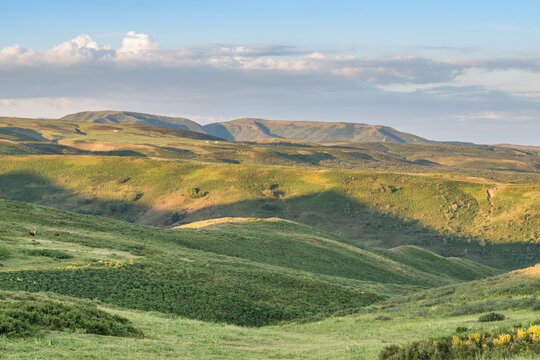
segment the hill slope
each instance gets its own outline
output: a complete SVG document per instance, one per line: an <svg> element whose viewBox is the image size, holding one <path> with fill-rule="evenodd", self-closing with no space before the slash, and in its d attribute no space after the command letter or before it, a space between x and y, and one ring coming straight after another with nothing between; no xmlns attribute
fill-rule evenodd
<svg viewBox="0 0 540 360"><path fill-rule="evenodd" d="M115 124L130 124L149 125L180 129L202 133L206 133L199 124L189 119L178 117L171 117L124 111L87 111L68 115L67 115L60 119L61 120L81 122L104 123Z"/></svg>
<svg viewBox="0 0 540 360"><path fill-rule="evenodd" d="M448 269L460 270L453 261L441 259L441 274L430 274L415 268L414 259L408 262L391 260L388 253L378 253L370 247L347 246L333 235L319 232L302 225L275 220L244 223L233 227L206 231L186 229L159 229L92 216L70 213L29 204L0 200L0 290L39 292L46 291L82 298L99 299L106 303L133 309L160 311L204 320L256 326L361 307L394 295L417 289L461 282L462 278L449 275ZM494 269L479 265L467 269L474 279L497 273ZM434 255L422 250L424 258ZM35 231L34 237L27 234L30 229Z"/></svg>
<svg viewBox="0 0 540 360"><path fill-rule="evenodd" d="M227 216L264 218L277 217L309 225L362 243L391 248L402 245L418 245L446 256L464 257L493 266L510 269L532 265L538 259L540 248L538 241L540 229L539 185L533 183L513 184L494 183L481 179L455 179L437 174L425 175L412 175L328 169L189 163L125 157L55 155L51 156L4 156L0 158L0 197L13 200L26 201L68 210L107 216L138 223L168 227L190 222Z"/></svg>
<svg viewBox="0 0 540 360"><path fill-rule="evenodd" d="M392 128L378 125L370 125L353 123L337 122L302 121L288 121L268 120L249 118L244 118L226 122L215 123L203 126L204 130L209 134L229 140L246 141L265 138L278 138L313 142L336 141L371 142L385 142L416 143L429 142L427 140L412 134L400 132Z"/></svg>
<svg viewBox="0 0 540 360"><path fill-rule="evenodd" d="M185 118L164 116L124 111L88 111L66 115L59 120L68 121L119 124L134 124L149 125L181 129L204 133L228 140L245 141L269 138L275 138L297 140L312 142L337 141L372 142L424 143L429 141L415 135L398 131L390 127L354 123L311 121L290 121L268 120L249 118L238 119L227 122L214 123L202 126L195 122Z"/></svg>
<svg viewBox="0 0 540 360"><path fill-rule="evenodd" d="M405 297L398 297L354 311L349 315L331 317L314 321L255 328L209 323L156 313L113 308L100 304L100 310L130 320L129 325L143 332L143 338L98 336L80 331L59 331L47 332L34 340L2 338L2 354L7 358L20 358L21 353L31 358L50 359L68 358L72 359L87 358L89 353L96 358L110 358L130 360L183 358L181 359L324 359L373 360L384 347L393 343L403 344L429 337L464 335L520 325L527 326L533 322L537 324L539 320L537 308L539 299L540 277L529 275L533 268L488 279L424 291ZM30 294L22 292L0 292L3 299L27 300L37 303L54 301L77 307L96 306L91 302L50 294ZM494 322L478 322L479 315L492 311L502 312L507 320ZM516 360L536 359L537 353L511 358ZM456 328L466 331L457 333Z"/></svg>

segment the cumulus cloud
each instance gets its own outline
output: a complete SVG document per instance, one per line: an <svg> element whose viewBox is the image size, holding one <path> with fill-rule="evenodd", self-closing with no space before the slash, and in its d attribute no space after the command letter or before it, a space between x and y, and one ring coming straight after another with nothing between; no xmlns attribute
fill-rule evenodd
<svg viewBox="0 0 540 360"><path fill-rule="evenodd" d="M153 51L158 49L158 45L149 35L130 31L123 37L122 44L121 48L116 52L117 57L121 59L126 58L139 58L149 54Z"/></svg>

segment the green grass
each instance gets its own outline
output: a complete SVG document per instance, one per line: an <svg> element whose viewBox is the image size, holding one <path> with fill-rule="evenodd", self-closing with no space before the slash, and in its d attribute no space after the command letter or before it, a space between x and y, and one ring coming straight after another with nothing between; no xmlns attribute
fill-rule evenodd
<svg viewBox="0 0 540 360"><path fill-rule="evenodd" d="M0 336L6 337L23 337L36 336L45 331L55 331L74 332L112 336L141 336L141 332L133 327L128 320L117 315L113 315L88 304L78 303L65 303L57 301L53 301L41 296L35 296L23 293L0 292Z"/></svg>
<svg viewBox="0 0 540 360"><path fill-rule="evenodd" d="M131 156L220 163L295 166L307 167L346 168L421 173L442 172L462 177L467 176L488 178L496 181L507 182L537 181L539 155L538 150L520 147L432 143L409 144L390 142L378 142L377 132L372 133L375 137L366 137L362 141L376 141L367 143L341 142L330 142L319 144L277 139L257 142L227 142L202 133L200 126L192 127L193 123L188 124L187 128L198 132L144 125L124 124L107 124L37 119L0 118L0 154L6 155L27 154L74 154ZM133 117L129 122L137 123L141 118ZM185 130L185 124L178 125Z"/></svg>
<svg viewBox="0 0 540 360"><path fill-rule="evenodd" d="M531 295L530 289L536 289L531 293L538 297L539 279L525 274L507 274L490 279L457 285L454 290L455 295L441 296L441 291L437 289L424 291L413 297L405 297L363 308L357 313L344 316L336 316L316 321L250 328L204 322L156 313L100 307L102 309L130 320L133 326L144 333L144 338L115 338L76 333L52 332L37 337L32 340L1 339L2 355L8 359L20 358L23 353L29 358L38 357L44 359L102 358L135 359L201 358L210 359L266 359L270 358L291 359L376 359L380 351L387 345L396 344L402 345L428 338L458 335L456 328L466 328L466 333L490 332L500 328L509 328L517 324L529 324L539 318L531 305L522 301L518 307L509 307L504 310L492 305L468 314L453 314L452 308L446 310L446 306L471 303L486 300L486 294L496 294L501 302ZM494 323L478 322L478 315L496 308L506 316L506 320ZM511 358L523 360L532 358L524 355ZM63 298L54 298L69 303L74 300ZM506 291L510 288L516 289L515 293Z"/></svg>
<svg viewBox="0 0 540 360"><path fill-rule="evenodd" d="M423 287L460 282L462 277L428 273L418 269L412 261L391 259L391 252L378 252L368 247L347 244L337 236L313 230L306 226L278 220L246 222L243 227L224 224L220 229L204 230L178 229L159 229L91 216L64 212L27 204L0 200L1 225L0 240L11 256L3 265L0 275L0 289L37 292L46 291L89 299L100 299L107 303L129 308L173 313L193 318L254 326L328 314L362 307L390 296ZM470 266L468 276L478 278L497 273L493 268ZM31 253L37 250L41 254L70 254L72 258L45 257L39 262ZM448 269L455 263L441 258L438 264ZM36 229L36 237L27 236L27 228ZM436 256L425 251L423 257ZM48 251L46 246L55 247Z"/></svg>
<svg viewBox="0 0 540 360"><path fill-rule="evenodd" d="M540 254L536 241L539 235L540 189L537 184L503 184L471 179L459 180L441 175L410 175L347 170L276 167L183 163L132 158L60 155L40 157L3 157L0 161L0 197L50 206L72 211L113 217L118 219L152 225L166 226L226 216L253 217L278 217L306 224L366 244L391 248L403 245L418 245L446 256L463 257L489 265L510 269L532 265ZM203 196L191 196L196 187ZM487 201L488 190L494 195Z"/></svg>

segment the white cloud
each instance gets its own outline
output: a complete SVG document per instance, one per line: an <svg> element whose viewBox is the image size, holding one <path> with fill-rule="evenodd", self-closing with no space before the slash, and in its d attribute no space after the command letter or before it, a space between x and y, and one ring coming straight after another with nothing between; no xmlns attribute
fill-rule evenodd
<svg viewBox="0 0 540 360"><path fill-rule="evenodd" d="M101 47L88 35L83 34L78 36L73 39L60 44L47 51L43 55L43 60L52 64L67 65L88 61L112 57L113 52L111 47L107 45Z"/></svg>
<svg viewBox="0 0 540 360"><path fill-rule="evenodd" d="M129 31L124 37L122 41L122 46L116 53L119 59L135 59L149 54L153 51L158 49L158 45L149 35L141 33L137 33L133 31Z"/></svg>

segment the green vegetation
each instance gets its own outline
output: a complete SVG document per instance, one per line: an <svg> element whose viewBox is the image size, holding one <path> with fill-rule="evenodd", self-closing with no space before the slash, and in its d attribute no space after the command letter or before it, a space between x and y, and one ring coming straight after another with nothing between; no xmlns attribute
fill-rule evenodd
<svg viewBox="0 0 540 360"><path fill-rule="evenodd" d="M416 342L400 347L395 345L386 347L379 355L379 360L417 360L424 359L428 360L451 359L470 359L482 357L486 357L500 359L512 357L515 355L534 356L540 353L540 326L536 325L529 325L524 327L518 326L509 329L483 333L473 333L463 336L450 336Z"/></svg>
<svg viewBox="0 0 540 360"><path fill-rule="evenodd" d="M36 256L43 256L52 258L57 259L69 259L74 257L70 254L64 251L57 250L51 249L30 249L25 252L29 255Z"/></svg>
<svg viewBox="0 0 540 360"><path fill-rule="evenodd" d="M488 314L480 316L478 320L478 321L482 322L486 322L499 321L505 320L505 316L502 314L492 312Z"/></svg>
<svg viewBox="0 0 540 360"><path fill-rule="evenodd" d="M410 134L397 131L391 127L353 123L309 121L277 121L249 118L245 118L226 122L215 123L203 126L204 130L209 134L229 140L245 141L265 138L298 140L312 142L335 141L351 141L358 142L383 141L405 143L429 142L426 139Z"/></svg>
<svg viewBox="0 0 540 360"><path fill-rule="evenodd" d="M535 182L537 178L540 151L535 147L470 145L465 144L380 142L381 139L368 137L364 141L376 141L360 143L340 141L313 143L282 139L266 139L249 142L230 142L205 134L198 128L187 130L181 125L181 129L176 129L137 124L129 121L109 124L37 119L0 118L0 155L37 154L106 155L148 157L163 159L234 164L269 165L377 170L412 173L450 173L459 178L470 177L480 177L502 182ZM322 123L332 127L336 124Z"/></svg>
<svg viewBox="0 0 540 360"><path fill-rule="evenodd" d="M88 304L74 304L52 301L42 297L27 295L23 293L0 292L0 335L10 337L22 337L35 336L46 330L64 331L112 336L140 336L141 332L132 326L129 320L117 315L113 315Z"/></svg>
<svg viewBox="0 0 540 360"><path fill-rule="evenodd" d="M535 265L539 256L540 214L539 153L535 147L489 146L430 143L407 144L396 141L424 141L387 128L334 124L266 122L254 119L237 121L218 126L219 136L228 139L227 130L249 137L275 137L251 142L229 142L206 134L189 120L123 112L76 113L72 120L0 119L0 357L57 359L92 358L144 359L155 358L264 359L268 358L341 359L433 359L437 358L528 359L538 356L537 312L540 307L540 265L506 273L502 271ZM287 128L291 137L320 141L341 136L394 142L357 143L332 141L318 144L274 138ZM149 126L154 120L177 129Z"/></svg>
<svg viewBox="0 0 540 360"><path fill-rule="evenodd" d="M184 223L221 217L225 214L237 217L278 217L310 225L360 243L390 248L406 245L417 245L447 257L462 257L496 267L511 269L532 265L540 255L537 239L540 235L540 186L532 183L514 184L493 183L475 179L459 180L440 175L412 175L329 169L304 169L300 172L297 168L183 163L135 158L62 156L18 157L6 156L0 159L0 197L40 204L83 213L109 216L118 219L150 225L169 226L179 221ZM201 196L194 197L194 188L199 188ZM272 197L267 196L271 185Z"/></svg>
<svg viewBox="0 0 540 360"><path fill-rule="evenodd" d="M87 334L58 332L44 334L33 341L10 339L0 340L4 357L17 358L22 352L27 356L45 359L72 358L82 358L90 354L97 358L140 359L154 358L159 359L179 358L232 359L246 358L253 359L281 358L300 359L375 359L385 346L392 344L405 345L422 339L458 336L464 338L473 333L482 334L509 330L519 324L526 326L538 317L531 305L520 301L520 307L511 306L503 310L507 320L494 323L478 323L478 313L456 315L439 311L452 302L460 301L464 304L489 300L489 294L496 293L499 300L519 300L531 293L538 296L539 278L534 276L534 268L523 272L512 273L489 279L457 285L453 292L460 298L452 297L445 303L438 289L426 290L413 297L406 296L359 309L348 315L343 315L310 321L255 328L249 328L191 320L169 315L120 309L101 308L113 314L119 315L130 320L133 326L144 333L144 338L104 338ZM513 355L512 359L526 360L537 357L537 351L529 354ZM456 334L456 327L467 328L464 332ZM418 301L423 296L424 302Z"/></svg>

